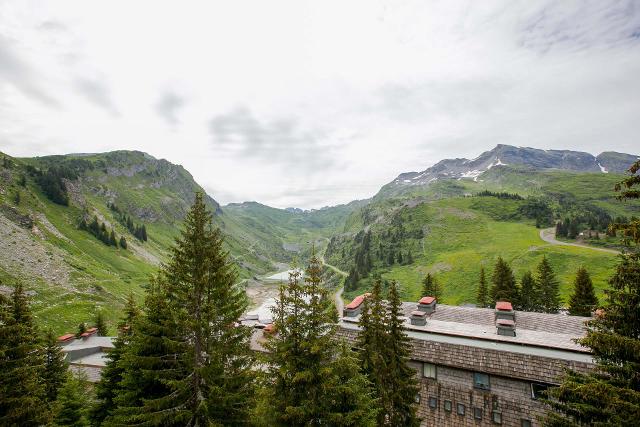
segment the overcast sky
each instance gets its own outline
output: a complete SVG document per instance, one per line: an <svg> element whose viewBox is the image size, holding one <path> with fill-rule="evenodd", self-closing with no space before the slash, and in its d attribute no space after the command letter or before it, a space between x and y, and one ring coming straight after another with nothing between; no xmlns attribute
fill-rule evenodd
<svg viewBox="0 0 640 427"><path fill-rule="evenodd" d="M636 1L413 1L241 1L207 2L122 1L0 1L0 150L16 156L24 156L134 149L184 165L215 199L222 203L255 200L277 207L321 207L370 196L401 172L419 171L446 157L474 157L499 143L546 148L567 148L597 153L607 150L640 153L640 2Z"/></svg>

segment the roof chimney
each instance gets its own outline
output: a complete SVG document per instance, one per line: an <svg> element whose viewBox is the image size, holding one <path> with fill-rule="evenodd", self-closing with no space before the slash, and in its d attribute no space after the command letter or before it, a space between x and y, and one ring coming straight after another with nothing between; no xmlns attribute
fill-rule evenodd
<svg viewBox="0 0 640 427"><path fill-rule="evenodd" d="M516 337L516 332L515 313L511 303L507 301L497 301L495 308L495 322L498 336L499 335L509 336Z"/></svg>
<svg viewBox="0 0 640 427"><path fill-rule="evenodd" d="M429 296L425 296L419 300L418 309L419 311L423 311L427 314L431 314L436 311L436 305L437 301L435 297Z"/></svg>
<svg viewBox="0 0 640 427"><path fill-rule="evenodd" d="M411 313L410 317L410 321L411 325L421 326L425 326L426 325L426 321L427 313L424 311L420 310L416 310Z"/></svg>
<svg viewBox="0 0 640 427"><path fill-rule="evenodd" d="M362 304L365 298L371 294L367 293L366 294L360 295L354 298L351 303L346 306L343 311L343 317L355 317L360 314L362 308Z"/></svg>

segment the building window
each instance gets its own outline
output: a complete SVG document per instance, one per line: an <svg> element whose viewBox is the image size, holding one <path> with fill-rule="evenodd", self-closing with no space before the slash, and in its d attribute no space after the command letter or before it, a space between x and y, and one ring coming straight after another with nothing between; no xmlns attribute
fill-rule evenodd
<svg viewBox="0 0 640 427"><path fill-rule="evenodd" d="M415 401L418 405L419 404L421 400L421 396L418 392L418 395L417 393L415 397Z"/></svg>
<svg viewBox="0 0 640 427"><path fill-rule="evenodd" d="M544 398L545 396L546 392L550 386L545 384L537 383L531 383L531 397L534 399Z"/></svg>
<svg viewBox="0 0 640 427"><path fill-rule="evenodd" d="M483 412L482 408L476 407L475 407L473 411L474 413L474 418L480 420L482 419L482 412Z"/></svg>
<svg viewBox="0 0 640 427"><path fill-rule="evenodd" d="M465 415L465 405L461 403L457 403L457 414L463 416Z"/></svg>
<svg viewBox="0 0 640 427"><path fill-rule="evenodd" d="M521 427L532 427L532 425L531 420L527 419L521 419Z"/></svg>
<svg viewBox="0 0 640 427"><path fill-rule="evenodd" d="M490 381L489 376L488 374L480 373L476 373L478 372L474 373L474 387L479 389L486 390L490 390Z"/></svg>
<svg viewBox="0 0 640 427"><path fill-rule="evenodd" d="M426 378L437 379L437 368L435 364L427 363L423 363L423 377Z"/></svg>
<svg viewBox="0 0 640 427"><path fill-rule="evenodd" d="M432 396L430 397L429 398L429 407L432 409L436 409L438 405L438 400L436 397Z"/></svg>
<svg viewBox="0 0 640 427"><path fill-rule="evenodd" d="M449 400L445 400L444 403L444 410L447 412L451 412L452 410L452 402Z"/></svg>
<svg viewBox="0 0 640 427"><path fill-rule="evenodd" d="M502 424L502 421L501 412L494 411L493 413L492 411L492 419L493 423L498 424Z"/></svg>

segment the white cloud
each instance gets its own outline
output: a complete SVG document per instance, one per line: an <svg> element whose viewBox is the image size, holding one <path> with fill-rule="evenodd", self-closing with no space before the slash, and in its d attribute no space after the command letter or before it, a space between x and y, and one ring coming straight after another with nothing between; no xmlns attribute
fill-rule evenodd
<svg viewBox="0 0 640 427"><path fill-rule="evenodd" d="M80 2L7 1L0 3L0 149L19 156L135 148L183 165L221 202L256 200L277 206L317 207L370 196L401 172L422 169L445 157L473 157L499 143L537 147L578 149L596 153L606 150L638 152L637 137L640 125L640 11L635 1L620 2L406 1L259 1L166 3L149 1L96 3Z"/></svg>

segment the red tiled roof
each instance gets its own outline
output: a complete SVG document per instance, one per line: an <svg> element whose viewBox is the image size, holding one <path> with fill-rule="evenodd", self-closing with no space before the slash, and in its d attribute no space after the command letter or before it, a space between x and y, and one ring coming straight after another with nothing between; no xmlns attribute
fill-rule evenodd
<svg viewBox="0 0 640 427"><path fill-rule="evenodd" d="M426 297L422 297L419 301L420 304L430 304L436 300L437 299L431 296L424 296Z"/></svg>
<svg viewBox="0 0 640 427"><path fill-rule="evenodd" d="M515 326L515 322L513 320L505 319L499 319L495 322L499 325L504 326Z"/></svg>
<svg viewBox="0 0 640 427"><path fill-rule="evenodd" d="M273 323L269 323L271 324L267 324L263 329L263 332L268 333L273 333L275 330L275 326Z"/></svg>
<svg viewBox="0 0 640 427"><path fill-rule="evenodd" d="M60 342L68 341L69 340L75 337L75 335L73 334L66 334L61 336L56 339Z"/></svg>
<svg viewBox="0 0 640 427"><path fill-rule="evenodd" d="M96 333L97 332L97 328L95 327L94 327L87 329L83 334L82 332L81 337L87 337L92 335Z"/></svg>
<svg viewBox="0 0 640 427"><path fill-rule="evenodd" d="M347 309L355 309L359 307L362 303L366 297L370 295L369 293L365 293L367 294L360 295L354 298L353 301L346 306Z"/></svg>
<svg viewBox="0 0 640 427"><path fill-rule="evenodd" d="M513 309L512 305L510 302L506 301L497 301L495 306L496 310L507 311L512 311Z"/></svg>

